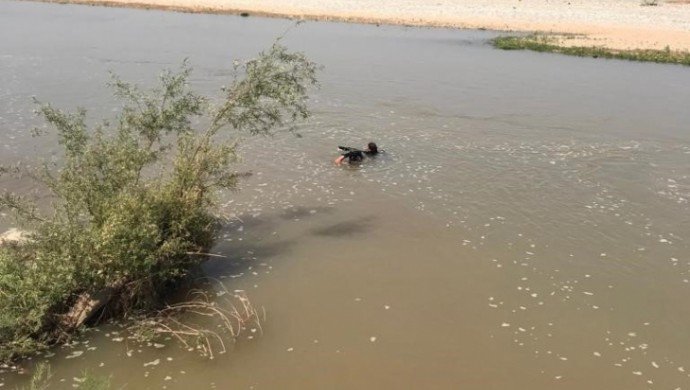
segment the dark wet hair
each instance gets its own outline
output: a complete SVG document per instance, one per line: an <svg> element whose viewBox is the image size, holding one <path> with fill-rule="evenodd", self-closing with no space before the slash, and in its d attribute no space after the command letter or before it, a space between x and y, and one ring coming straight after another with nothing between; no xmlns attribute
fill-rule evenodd
<svg viewBox="0 0 690 390"><path fill-rule="evenodd" d="M344 155L348 160L348 162L352 163L356 162L360 162L364 159L364 155L362 151L357 150L353 150L353 151L348 152Z"/></svg>
<svg viewBox="0 0 690 390"><path fill-rule="evenodd" d="M374 153L378 153L377 145L373 142L369 142L367 146L368 147L368 151Z"/></svg>

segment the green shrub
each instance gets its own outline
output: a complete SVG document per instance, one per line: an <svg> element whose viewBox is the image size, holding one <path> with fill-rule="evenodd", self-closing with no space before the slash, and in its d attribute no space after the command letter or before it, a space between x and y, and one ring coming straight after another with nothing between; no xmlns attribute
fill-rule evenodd
<svg viewBox="0 0 690 390"><path fill-rule="evenodd" d="M214 215L217 191L233 187L237 177L230 168L235 159L235 145L225 131L230 130L254 134L268 134L307 116L307 88L315 83L316 66L299 53L292 53L277 43L253 60L234 66L235 75L229 87L222 89L223 99L216 105L191 91L187 83L191 70L185 61L178 72L164 72L160 78L160 86L150 91L144 91L113 76L112 88L125 105L115 119L89 129L84 109L68 114L48 104L39 104L39 112L57 133L65 156L56 164L43 164L43 168L32 174L49 193L52 207L48 213L40 213L34 202L21 195L5 192L0 198L0 209L12 210L20 227L32 233L27 244L0 246L0 361L28 355L37 349L65 339L75 330L65 324L65 318L80 297L107 293L108 315L124 315L133 311L154 309L161 301L161 296L205 257L197 255L212 246L219 220ZM193 122L208 124L202 129L194 128Z"/></svg>

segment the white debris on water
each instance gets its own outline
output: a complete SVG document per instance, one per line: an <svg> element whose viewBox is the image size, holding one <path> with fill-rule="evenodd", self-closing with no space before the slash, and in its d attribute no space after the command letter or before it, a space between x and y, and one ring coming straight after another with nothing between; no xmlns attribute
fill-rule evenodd
<svg viewBox="0 0 690 390"><path fill-rule="evenodd" d="M143 364L143 367L154 366L156 366L160 364L160 359L156 359L154 360Z"/></svg>
<svg viewBox="0 0 690 390"><path fill-rule="evenodd" d="M81 356L84 352L85 351L77 350L75 351L74 351L69 355L64 358L66 359L70 359L75 358Z"/></svg>

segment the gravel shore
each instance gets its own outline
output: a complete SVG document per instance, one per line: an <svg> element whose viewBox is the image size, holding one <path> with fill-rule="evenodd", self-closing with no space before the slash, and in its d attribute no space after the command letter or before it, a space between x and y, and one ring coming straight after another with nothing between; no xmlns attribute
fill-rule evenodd
<svg viewBox="0 0 690 390"><path fill-rule="evenodd" d="M596 45L616 49L662 49L668 46L674 50L690 50L690 1L681 0L458 0L213 0L66 0L67 2L180 10L195 12L239 13L244 12L256 15L303 18L313 20L335 20L355 22L487 29L507 31L533 31L578 34L585 35L581 38L568 40L569 45ZM654 1L658 1L658 5L644 5Z"/></svg>

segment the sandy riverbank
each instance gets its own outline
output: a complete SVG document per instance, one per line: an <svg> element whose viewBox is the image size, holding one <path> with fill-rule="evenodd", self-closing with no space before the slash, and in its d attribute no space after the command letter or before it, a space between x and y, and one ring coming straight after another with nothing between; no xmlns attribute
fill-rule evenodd
<svg viewBox="0 0 690 390"><path fill-rule="evenodd" d="M572 45L598 45L616 49L661 49L667 46L674 50L690 50L690 4L685 1L658 0L657 6L645 6L640 2L653 0L378 0L335 0L326 2L321 0L43 0L48 1L168 9L193 12L226 13L247 12L254 15L293 17L315 20L336 20L353 22L492 29L506 31L534 31L583 34L587 37L567 41Z"/></svg>

